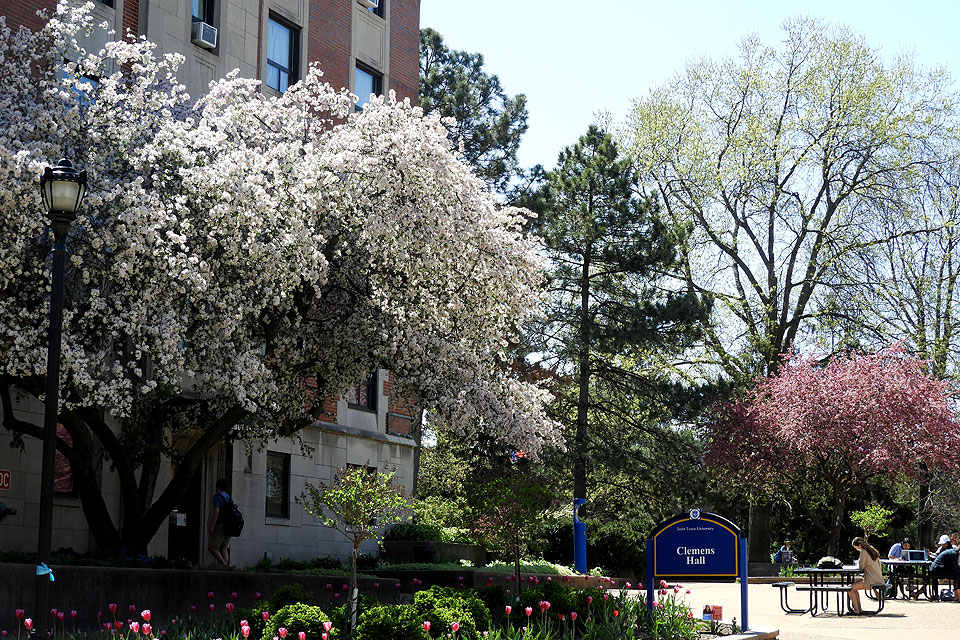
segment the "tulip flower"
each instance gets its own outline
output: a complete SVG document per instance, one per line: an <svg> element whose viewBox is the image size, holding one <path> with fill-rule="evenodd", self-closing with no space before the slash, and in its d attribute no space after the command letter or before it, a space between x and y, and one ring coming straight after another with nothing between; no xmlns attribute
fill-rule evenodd
<svg viewBox="0 0 960 640"><path fill-rule="evenodd" d="M326 589L328 590L332 590L332 583L327 583L326 585Z"/></svg>
<svg viewBox="0 0 960 640"><path fill-rule="evenodd" d="M631 589L631 585L632 586L630 582L626 582L625 585L626 589Z"/></svg>
<svg viewBox="0 0 960 640"><path fill-rule="evenodd" d="M505 607L505 611L506 615L510 615L512 611L512 607L510 605L506 605Z"/></svg>
<svg viewBox="0 0 960 640"><path fill-rule="evenodd" d="M231 592L230 597L231 600L237 600L239 596L238 597L238 593L234 591L235 592Z"/></svg>
<svg viewBox="0 0 960 640"><path fill-rule="evenodd" d="M209 600L213 600L215 596L213 591L209 591L207 595L208 599Z"/></svg>
<svg viewBox="0 0 960 640"><path fill-rule="evenodd" d="M73 620L75 620L78 616L79 615L77 610L73 609L70 611L70 615Z"/></svg>
<svg viewBox="0 0 960 640"><path fill-rule="evenodd" d="M132 604L131 603L128 607L129 611L131 615L135 615L137 610L137 609L136 605Z"/></svg>
<svg viewBox="0 0 960 640"><path fill-rule="evenodd" d="M430 631L431 623L430 621L424 621L423 623L423 627L425 631L429 632Z"/></svg>
<svg viewBox="0 0 960 640"><path fill-rule="evenodd" d="M27 618L25 619L24 620L24 626L28 631L32 631L34 624L33 626L33 621L31 618Z"/></svg>
<svg viewBox="0 0 960 640"><path fill-rule="evenodd" d="M451 629L453 633L457 633L460 627L460 626L459 622L455 622L451 623Z"/></svg>
<svg viewBox="0 0 960 640"><path fill-rule="evenodd" d="M61 622L63 622L65 618L65 612L61 611L60 610L57 614L57 619Z"/></svg>
<svg viewBox="0 0 960 640"><path fill-rule="evenodd" d="M333 599L335 600L335 601L340 599L341 595L340 593L334 593Z"/></svg>
<svg viewBox="0 0 960 640"><path fill-rule="evenodd" d="M5 630L0 631L0 637L5 638L7 637L8 633L8 631L4 629Z"/></svg>
<svg viewBox="0 0 960 640"><path fill-rule="evenodd" d="M342 584L342 586L341 590L343 591L347 591L348 589L348 584Z"/></svg>
<svg viewBox="0 0 960 640"><path fill-rule="evenodd" d="M528 617L532 615L533 610L531 606L530 608L529 606L525 608L525 612Z"/></svg>
<svg viewBox="0 0 960 640"><path fill-rule="evenodd" d="M615 609L614 609L613 613L614 617L617 617L619 615L619 611ZM662 603L657 603L661 606L662 606Z"/></svg>
<svg viewBox="0 0 960 640"><path fill-rule="evenodd" d="M122 621L116 620L118 621L114 621L113 625L115 630L120 630L123 626L124 623Z"/></svg>
<svg viewBox="0 0 960 640"><path fill-rule="evenodd" d="M324 631L329 632L333 625L334 624L330 621L324 621L323 624Z"/></svg>
<svg viewBox="0 0 960 640"><path fill-rule="evenodd" d="M263 597L261 592L255 592L254 597L255 601L258 601L262 599L262 597Z"/></svg>
<svg viewBox="0 0 960 640"><path fill-rule="evenodd" d="M304 631L300 631L298 634L298 639L301 640L306 640L306 634Z"/></svg>
<svg viewBox="0 0 960 640"><path fill-rule="evenodd" d="M52 608L50 611L50 616L53 618L57 617L58 613L58 611L56 608Z"/></svg>
<svg viewBox="0 0 960 640"><path fill-rule="evenodd" d="M570 615L571 621L576 621L576 620L578 616L577 612L571 612Z"/></svg>
<svg viewBox="0 0 960 640"><path fill-rule="evenodd" d="M249 625L245 625L241 626L241 633L244 638L248 638L250 634L251 628Z"/></svg>
<svg viewBox="0 0 960 640"><path fill-rule="evenodd" d="M209 607L210 612L214 612L216 607L217 606L213 603L211 603L210 602Z"/></svg>
<svg viewBox="0 0 960 640"><path fill-rule="evenodd" d="M282 638L286 638L288 632L286 627L280 627L278 631L279 637Z"/></svg>
<svg viewBox="0 0 960 640"><path fill-rule="evenodd" d="M152 626L148 623L144 623L141 628L144 635L150 635L152 630Z"/></svg>
<svg viewBox="0 0 960 640"><path fill-rule="evenodd" d="M228 613L232 614L234 611L235 607L234 603L230 602L229 602L225 604L225 609L226 609Z"/></svg>
<svg viewBox="0 0 960 640"><path fill-rule="evenodd" d="M396 590L400 590L401 586L401 583L397 582L396 584L395 582L395 588Z"/></svg>
<svg viewBox="0 0 960 640"><path fill-rule="evenodd" d="M375 582L374 584L373 582L373 588L374 590L378 590L380 588L380 584Z"/></svg>
<svg viewBox="0 0 960 640"><path fill-rule="evenodd" d="M328 640L328 633L324 632L321 637L322 639L323 640Z"/></svg>
<svg viewBox="0 0 960 640"><path fill-rule="evenodd" d="M149 610L145 610L141 612L141 616L145 622L150 622L151 618L151 611Z"/></svg>
<svg viewBox="0 0 960 640"><path fill-rule="evenodd" d="M134 621L129 623L129 628L135 633L139 633L140 629L140 625L139 622Z"/></svg>
<svg viewBox="0 0 960 640"><path fill-rule="evenodd" d="M15 614L16 619L19 620L23 619L25 615L25 610L23 609L16 609Z"/></svg>
<svg viewBox="0 0 960 640"><path fill-rule="evenodd" d="M191 613L195 613L197 610L197 606L195 605L191 605L189 606L189 610Z"/></svg>
<svg viewBox="0 0 960 640"><path fill-rule="evenodd" d="M261 614L263 620L266 621L269 619L270 615L268 611L262 611Z"/></svg>
<svg viewBox="0 0 960 640"><path fill-rule="evenodd" d="M587 599L587 601L588 605L592 604L593 598L592 596L588 596Z"/></svg>

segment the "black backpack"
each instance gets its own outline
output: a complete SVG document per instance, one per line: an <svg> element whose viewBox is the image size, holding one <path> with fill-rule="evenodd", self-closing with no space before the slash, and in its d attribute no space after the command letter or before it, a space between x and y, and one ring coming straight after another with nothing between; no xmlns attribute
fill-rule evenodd
<svg viewBox="0 0 960 640"><path fill-rule="evenodd" d="M244 525L244 520L240 511L231 498L223 507L221 515L221 520L223 527L223 532L225 536L235 537L239 536L242 532Z"/></svg>

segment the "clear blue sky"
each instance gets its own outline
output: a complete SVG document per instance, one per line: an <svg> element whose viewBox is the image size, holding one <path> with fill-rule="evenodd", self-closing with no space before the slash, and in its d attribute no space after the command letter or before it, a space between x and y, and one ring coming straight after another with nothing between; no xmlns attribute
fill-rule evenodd
<svg viewBox="0 0 960 640"><path fill-rule="evenodd" d="M957 81L960 75L960 2L812 0L798 4L773 0L751 2L686 0L599 2L595 0L554 0L550 2L421 0L421 26L435 28L450 47L484 54L486 70L499 76L507 94L525 93L528 97L529 127L519 151L522 165L542 164L552 169L560 149L576 141L599 111L609 111L616 122L623 119L632 98L639 98L683 68L687 61L704 55L717 59L735 53L737 44L746 33L757 32L765 43L775 44L781 40L783 19L798 15L812 15L851 27L888 56L911 50L923 66L945 65Z"/></svg>

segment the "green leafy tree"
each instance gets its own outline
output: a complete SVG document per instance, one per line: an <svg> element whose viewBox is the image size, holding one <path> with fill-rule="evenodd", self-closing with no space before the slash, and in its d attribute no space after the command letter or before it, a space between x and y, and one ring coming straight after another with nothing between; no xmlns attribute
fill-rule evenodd
<svg viewBox="0 0 960 640"><path fill-rule="evenodd" d="M339 531L352 543L350 589L351 602L349 628L353 629L356 625L357 597L357 559L359 548L364 541L373 539L381 543L385 528L402 520L409 505L404 495L403 488L393 482L394 470L383 472L371 470L366 466L340 468L330 484L321 483L315 486L308 483L301 497L305 510L322 523Z"/></svg>
<svg viewBox="0 0 960 640"><path fill-rule="evenodd" d="M537 329L533 351L542 354L539 366L555 374L555 418L568 427L573 469L573 496L587 497L588 461L602 453L604 462L623 461L642 450L635 444L653 442L642 434L653 434L664 442L683 444L673 433L658 427L674 413L680 378L669 360L698 339L708 314L709 298L693 293L679 281L662 275L678 266L683 233L662 223L655 202L638 196L638 175L628 158L621 155L610 134L592 125L576 144L565 149L531 205L539 214L536 227L550 259L549 284L551 299L544 324Z"/></svg>
<svg viewBox="0 0 960 640"><path fill-rule="evenodd" d="M420 104L427 114L436 113L442 117L456 119L446 122L452 146L457 149L462 148L464 160L497 192L506 193L512 180L527 175L519 166L517 155L521 137L527 129L526 97L522 94L511 97L506 94L497 75L487 73L483 68L484 60L482 54L449 49L444 43L441 35L433 29L425 28L420 31Z"/></svg>
<svg viewBox="0 0 960 640"><path fill-rule="evenodd" d="M679 272L695 290L715 296L715 321L706 333L704 362L741 383L776 370L783 354L820 320L837 316L837 308L822 303L829 299L836 266L858 249L886 241L890 236L874 234L879 204L895 210L904 193L902 185L915 183L921 166L939 161L931 142L949 132L955 117L955 99L943 70L921 70L906 56L887 64L859 35L816 19L800 18L785 23L783 45L771 48L753 35L742 40L739 58L720 61L697 60L678 76L636 103L625 134L649 192L659 194L666 214L679 225L694 225ZM750 515L750 559L763 560L769 546L768 505L756 501ZM843 313L845 321L858 321L855 314Z"/></svg>
<svg viewBox="0 0 960 640"><path fill-rule="evenodd" d="M883 534L891 524L894 511L875 504L871 504L866 506L862 511L855 511L850 514L850 518L854 525L863 530L864 538L868 540L871 535L879 534Z"/></svg>

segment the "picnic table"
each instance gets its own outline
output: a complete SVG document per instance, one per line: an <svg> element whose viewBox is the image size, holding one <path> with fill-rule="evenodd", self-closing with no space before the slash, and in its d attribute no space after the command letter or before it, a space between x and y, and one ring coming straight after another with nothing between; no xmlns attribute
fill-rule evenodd
<svg viewBox="0 0 960 640"><path fill-rule="evenodd" d="M896 587L901 598L906 599L917 597L921 595L932 601L938 599L936 583L929 579L928 573L931 562L923 560L910 561L906 560L881 560L881 564L890 574L890 580Z"/></svg>
<svg viewBox="0 0 960 640"><path fill-rule="evenodd" d="M835 609L838 616L847 615L847 596L850 586L860 575L860 570L854 566L845 566L838 569L822 569L814 567L803 567L793 570L796 574L807 578L807 585L796 585L792 582L784 582L774 583L774 586L780 588L780 607L787 613L809 613L814 617L820 612L827 612L830 607L830 596L834 595ZM876 614L883 610L885 601L884 594L885 584L870 585L864 591L868 598L875 599L878 604L878 609L867 613ZM795 586L797 591L808 593L808 607L804 609L789 607L787 591L791 586ZM832 579L837 575L840 579L839 584Z"/></svg>

